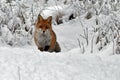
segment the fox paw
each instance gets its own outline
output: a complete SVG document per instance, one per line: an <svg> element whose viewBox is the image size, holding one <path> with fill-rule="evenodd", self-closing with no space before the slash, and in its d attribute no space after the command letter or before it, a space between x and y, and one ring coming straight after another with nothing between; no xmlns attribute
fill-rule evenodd
<svg viewBox="0 0 120 80"><path fill-rule="evenodd" d="M41 51L43 51L43 48L37 48Z"/></svg>
<svg viewBox="0 0 120 80"><path fill-rule="evenodd" d="M49 47L50 46L45 46L44 51L48 51Z"/></svg>
<svg viewBox="0 0 120 80"><path fill-rule="evenodd" d="M53 52L53 50L52 49L48 49L48 52Z"/></svg>

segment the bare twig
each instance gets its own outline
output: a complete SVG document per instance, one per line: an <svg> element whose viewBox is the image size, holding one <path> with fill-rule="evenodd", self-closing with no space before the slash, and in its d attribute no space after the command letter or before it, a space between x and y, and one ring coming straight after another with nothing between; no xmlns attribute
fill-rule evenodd
<svg viewBox="0 0 120 80"><path fill-rule="evenodd" d="M82 53L86 52L85 51L84 44L82 42L83 52Z"/></svg>
<svg viewBox="0 0 120 80"><path fill-rule="evenodd" d="M91 42L91 53L93 53L93 45L94 37L93 35Z"/></svg>
<svg viewBox="0 0 120 80"><path fill-rule="evenodd" d="M85 36L84 36L80 34L79 36L85 39L86 39Z"/></svg>
<svg viewBox="0 0 120 80"><path fill-rule="evenodd" d="M18 65L18 80L21 80L20 68Z"/></svg>
<svg viewBox="0 0 120 80"><path fill-rule="evenodd" d="M79 39L77 39L79 44L80 49L81 48L81 44Z"/></svg>

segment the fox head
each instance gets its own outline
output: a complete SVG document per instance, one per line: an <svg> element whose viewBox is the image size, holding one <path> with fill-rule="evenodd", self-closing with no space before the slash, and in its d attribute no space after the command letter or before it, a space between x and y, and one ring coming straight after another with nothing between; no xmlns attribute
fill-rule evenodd
<svg viewBox="0 0 120 80"><path fill-rule="evenodd" d="M42 34L48 34L46 33L50 32L51 29L52 31L52 16L51 16L46 19L42 19L44 18L40 15L38 15L38 19L36 25L36 29Z"/></svg>

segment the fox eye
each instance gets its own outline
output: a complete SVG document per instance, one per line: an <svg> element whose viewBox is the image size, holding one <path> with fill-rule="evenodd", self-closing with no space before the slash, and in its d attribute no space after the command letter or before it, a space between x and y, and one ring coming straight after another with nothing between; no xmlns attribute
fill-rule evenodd
<svg viewBox="0 0 120 80"><path fill-rule="evenodd" d="M50 27L46 26L47 29Z"/></svg>
<svg viewBox="0 0 120 80"><path fill-rule="evenodd" d="M41 28L42 28L42 26L38 26Z"/></svg>

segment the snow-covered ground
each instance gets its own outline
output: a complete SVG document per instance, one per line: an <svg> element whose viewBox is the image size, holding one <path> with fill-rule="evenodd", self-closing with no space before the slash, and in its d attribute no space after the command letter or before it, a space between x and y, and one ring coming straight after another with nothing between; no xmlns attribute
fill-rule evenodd
<svg viewBox="0 0 120 80"><path fill-rule="evenodd" d="M120 68L119 70L120 64L120 56L118 55L113 55L111 54L112 52L111 48L109 48L98 53L92 53L94 54L88 53L86 53L82 54L79 48L79 46L77 40L79 34L82 33L82 30L80 26L80 23L75 23L74 20L72 22L63 24L58 26L53 26L54 30L55 31L57 35L57 39L61 46L62 50L62 52L58 53L40 52L39 49L38 51L35 45L31 46L20 47L16 47L2 46L0 48L0 80L119 80L120 78Z"/></svg>

